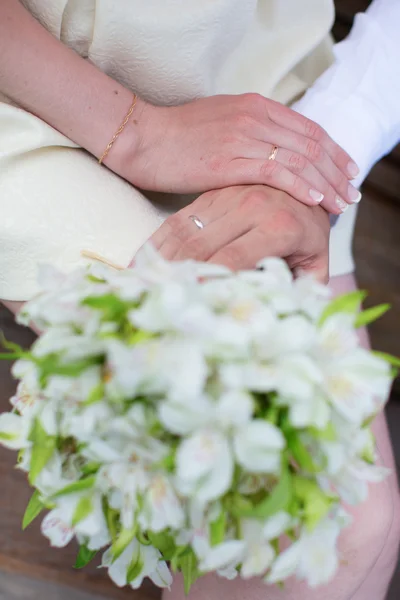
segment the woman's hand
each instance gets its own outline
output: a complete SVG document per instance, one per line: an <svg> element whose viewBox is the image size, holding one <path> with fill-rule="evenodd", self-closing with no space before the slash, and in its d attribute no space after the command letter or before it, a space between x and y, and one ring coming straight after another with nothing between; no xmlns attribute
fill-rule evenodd
<svg viewBox="0 0 400 600"><path fill-rule="evenodd" d="M325 210L320 207L308 207L298 202L287 194L265 186L242 186L208 192L202 195L191 204L167 219L150 240L166 259L173 260L195 259L201 261L208 261L224 265L234 270L253 269L258 261L268 256L284 257L292 270L308 272L324 282L328 281L329 218ZM205 224L201 230L196 224L196 217L198 225Z"/></svg>
<svg viewBox="0 0 400 600"><path fill-rule="evenodd" d="M321 127L285 106L256 94L246 94L238 96L216 96L195 101L176 107L155 107L147 105L140 112L138 125L139 139L132 146L132 156L126 161L123 176L140 188L163 192L194 193L235 185L264 184L286 192L306 205L314 206L319 204L331 213L340 214L350 204L359 200L361 195L348 181L357 175L358 169L347 153L336 144ZM278 149L272 161L274 146Z"/></svg>

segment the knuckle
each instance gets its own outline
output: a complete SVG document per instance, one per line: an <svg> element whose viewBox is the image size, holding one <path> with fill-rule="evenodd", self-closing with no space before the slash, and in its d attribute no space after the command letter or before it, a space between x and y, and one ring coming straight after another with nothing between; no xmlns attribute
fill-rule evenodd
<svg viewBox="0 0 400 600"><path fill-rule="evenodd" d="M313 140L309 140L307 143L306 150L306 155L308 159L312 162L317 163L322 161L324 157L324 151L321 145L317 142Z"/></svg>
<svg viewBox="0 0 400 600"><path fill-rule="evenodd" d="M261 228L267 233L273 228L275 232L280 232L287 239L293 237L298 237L302 231L302 224L293 211L286 207L282 207L277 209L273 215L269 215L265 222L260 224Z"/></svg>
<svg viewBox="0 0 400 600"><path fill-rule="evenodd" d="M242 131L247 131L255 125L256 121L254 117L251 112L245 111L240 111L233 117L234 123L234 129Z"/></svg>
<svg viewBox="0 0 400 600"><path fill-rule="evenodd" d="M263 162L263 163L260 169L261 180L267 182L265 183L271 182L275 182L279 175L282 169L280 165L276 161L272 160L267 160Z"/></svg>
<svg viewBox="0 0 400 600"><path fill-rule="evenodd" d="M255 188L256 189L250 189L242 198L239 203L240 207L246 211L248 211L251 213L258 211L261 208L265 206L265 193L259 189Z"/></svg>
<svg viewBox="0 0 400 600"><path fill-rule="evenodd" d="M289 168L293 173L298 174L299 174L305 171L309 163L307 159L303 156L299 154L295 153L291 153L291 154L289 158Z"/></svg>
<svg viewBox="0 0 400 600"><path fill-rule="evenodd" d="M256 111L257 112L261 110L265 109L266 104L266 100L261 94L257 93L248 93L243 95L243 97L246 107L252 111Z"/></svg>
<svg viewBox="0 0 400 600"><path fill-rule="evenodd" d="M309 119L307 119L305 123L305 132L306 136L314 140L319 142L323 140L324 135L324 131L323 130L318 124L313 121Z"/></svg>

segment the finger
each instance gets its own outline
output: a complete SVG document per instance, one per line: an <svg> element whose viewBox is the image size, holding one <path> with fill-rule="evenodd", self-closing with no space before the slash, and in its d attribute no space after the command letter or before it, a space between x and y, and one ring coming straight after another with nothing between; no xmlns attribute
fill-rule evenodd
<svg viewBox="0 0 400 600"><path fill-rule="evenodd" d="M359 202L361 198L360 192L350 183L345 175L336 165L321 144L315 141L281 127L274 127L272 131L269 127L268 134L268 142L275 144L280 148L292 151L296 155L300 154L319 171L324 178L336 191L339 198L350 204Z"/></svg>
<svg viewBox="0 0 400 600"><path fill-rule="evenodd" d="M248 212L234 210L209 224L206 228L191 237L184 243L180 245L173 257L176 260L184 260L191 259L201 261L208 261L210 257L220 250L251 230L254 226L255 215Z"/></svg>
<svg viewBox="0 0 400 600"><path fill-rule="evenodd" d="M264 228L254 228L219 250L209 258L209 262L216 264L225 266L234 271L252 269L254 269L259 261L267 257L284 257L290 255L295 249L297 239L293 236L289 236L283 235L279 228L271 228L267 234Z"/></svg>
<svg viewBox="0 0 400 600"><path fill-rule="evenodd" d="M359 172L358 166L352 159L349 154L342 149L328 134L323 128L316 123L293 110L278 103L270 102L268 105L268 114L272 121L283 128L288 129L320 144L325 150L335 164L349 179L353 179L358 176Z"/></svg>
<svg viewBox="0 0 400 600"><path fill-rule="evenodd" d="M248 184L263 184L268 186L285 192L297 200L308 206L315 206L321 203L324 198L323 194L318 190L312 188L307 181L291 171L276 160L267 160L237 159L231 163L231 167L234 171L234 177L241 182L245 181Z"/></svg>
<svg viewBox="0 0 400 600"><path fill-rule="evenodd" d="M340 214L347 210L349 204L343 200L343 187L347 190L348 182L344 175L340 175L341 181L337 184L336 188L331 185L328 180L323 177L313 164L302 155L279 147L275 160L308 183L310 187L310 195L315 197L316 202L309 201L307 205L314 205L318 200L318 194L323 194L324 198L320 203L324 209L333 214Z"/></svg>

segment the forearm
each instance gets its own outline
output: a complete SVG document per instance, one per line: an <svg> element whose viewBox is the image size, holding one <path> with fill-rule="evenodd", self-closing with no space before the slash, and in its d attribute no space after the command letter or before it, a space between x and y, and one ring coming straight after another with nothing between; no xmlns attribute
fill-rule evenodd
<svg viewBox="0 0 400 600"><path fill-rule="evenodd" d="M97 157L101 155L105 147L120 124L132 103L133 94L52 36L45 28L41 26L17 0L0 0L0 91L20 106L31 112ZM129 137L125 135L124 142L119 142L113 152L113 160L118 160L118 145L122 149L124 143L135 144L135 131L132 127ZM141 112L143 106L140 99L135 111Z"/></svg>

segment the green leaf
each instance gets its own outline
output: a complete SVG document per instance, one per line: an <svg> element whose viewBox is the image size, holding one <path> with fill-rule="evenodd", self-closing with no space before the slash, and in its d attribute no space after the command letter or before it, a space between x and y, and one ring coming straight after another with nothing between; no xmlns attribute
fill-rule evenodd
<svg viewBox="0 0 400 600"><path fill-rule="evenodd" d="M91 475L73 483L66 486L57 492L53 497L58 497L79 492L89 489L93 487L96 481L96 475Z"/></svg>
<svg viewBox="0 0 400 600"><path fill-rule="evenodd" d="M82 466L81 470L84 475L92 475L97 473L100 468L101 464L96 462L90 462L83 466Z"/></svg>
<svg viewBox="0 0 400 600"><path fill-rule="evenodd" d="M137 527L135 527L131 529L123 529L119 535L112 545L111 549L113 557L113 561L120 557L123 552L136 536Z"/></svg>
<svg viewBox="0 0 400 600"><path fill-rule="evenodd" d="M210 529L209 527L210 536L210 540L211 546L215 546L223 542L225 537L226 525L226 511L222 510L221 511L217 519L210 523Z"/></svg>
<svg viewBox="0 0 400 600"><path fill-rule="evenodd" d="M40 497L40 493L36 489L31 497L23 517L22 528L24 531L33 521L45 508L45 506Z"/></svg>
<svg viewBox="0 0 400 600"><path fill-rule="evenodd" d="M331 301L322 314L320 321L320 326L330 317L338 313L356 314L359 310L363 301L367 297L367 292L358 290L338 297Z"/></svg>
<svg viewBox="0 0 400 600"><path fill-rule="evenodd" d="M192 586L199 577L200 573L198 569L197 559L192 549L188 553L181 557L180 562L180 566L182 573L184 581L184 590L186 595L188 595Z"/></svg>
<svg viewBox="0 0 400 600"><path fill-rule="evenodd" d="M0 432L0 443L1 441L5 441L5 442L14 440L18 438L18 434L8 433L4 432Z"/></svg>
<svg viewBox="0 0 400 600"><path fill-rule="evenodd" d="M103 510L104 514L107 524L110 535L113 542L117 539L118 526L119 520L119 512L116 510L111 508L108 504L104 498L103 500Z"/></svg>
<svg viewBox="0 0 400 600"><path fill-rule="evenodd" d="M87 398L83 403L84 406L89 406L93 404L95 404L103 400L105 393L105 387L103 382L101 382L98 384L92 389Z"/></svg>
<svg viewBox="0 0 400 600"><path fill-rule="evenodd" d="M86 518L92 513L93 509L93 504L91 496L84 496L78 501L72 520L73 527Z"/></svg>
<svg viewBox="0 0 400 600"><path fill-rule="evenodd" d="M321 467L320 467L314 463L313 458L298 434L292 432L287 438L288 446L295 460L300 467L307 472L315 474L321 471Z"/></svg>
<svg viewBox="0 0 400 600"><path fill-rule="evenodd" d="M140 553L138 553L138 555L134 557L131 563L128 568L127 573L127 584L129 584L137 578L141 573L144 567L144 564L140 557Z"/></svg>
<svg viewBox="0 0 400 600"><path fill-rule="evenodd" d="M299 500L304 513L306 524L309 530L313 530L324 517L328 514L332 507L332 504L337 500L335 496L327 495L321 490L316 482L299 476L294 476L293 485L296 497Z"/></svg>
<svg viewBox="0 0 400 600"><path fill-rule="evenodd" d="M104 320L109 321L118 321L124 318L130 307L129 303L123 302L117 295L110 293L99 296L92 296L85 298L82 302L83 305L102 312Z"/></svg>
<svg viewBox="0 0 400 600"><path fill-rule="evenodd" d="M0 345L11 352L14 355L20 356L26 354L26 351L19 345L15 343L8 341L2 331L0 331Z"/></svg>
<svg viewBox="0 0 400 600"><path fill-rule="evenodd" d="M147 534L152 545L160 551L165 561L169 561L173 558L176 553L177 549L175 542L173 538L170 534L166 532L158 533L149 532Z"/></svg>
<svg viewBox="0 0 400 600"><path fill-rule="evenodd" d="M329 421L325 428L319 429L315 427L310 427L309 430L312 436L317 439L325 441L336 441L337 438L335 429L332 423Z"/></svg>
<svg viewBox="0 0 400 600"><path fill-rule="evenodd" d="M373 351L373 353L376 357L380 358L391 365L397 368L400 368L400 358L394 356L390 354L378 351Z"/></svg>
<svg viewBox="0 0 400 600"><path fill-rule="evenodd" d="M355 327L358 328L364 327L374 322L385 314L391 308L390 304L382 304L372 308L364 310L364 311L357 315L355 322Z"/></svg>
<svg viewBox="0 0 400 600"><path fill-rule="evenodd" d="M57 437L49 436L41 424L38 418L36 418L33 425L28 439L33 442L31 453L30 469L28 478L31 485L33 486L36 479L42 470L53 456L57 443Z"/></svg>
<svg viewBox="0 0 400 600"><path fill-rule="evenodd" d="M232 510L233 514L238 517L250 517L264 519L270 517L276 513L287 508L290 503L293 494L292 483L292 477L288 468L282 469L282 472L279 481L270 494L269 494L258 504L249 508L242 506L233 505Z"/></svg>
<svg viewBox="0 0 400 600"><path fill-rule="evenodd" d="M62 362L62 356L53 353L41 358L34 357L33 361L36 365L40 373L40 384L44 387L46 386L48 378L53 375L76 378L83 372L95 365L102 364L103 360L102 356L95 356L87 357L78 361L68 363Z"/></svg>
<svg viewBox="0 0 400 600"><path fill-rule="evenodd" d="M76 569L81 569L87 566L93 559L96 555L98 551L96 550L89 550L86 545L81 545L78 553L74 567Z"/></svg>

